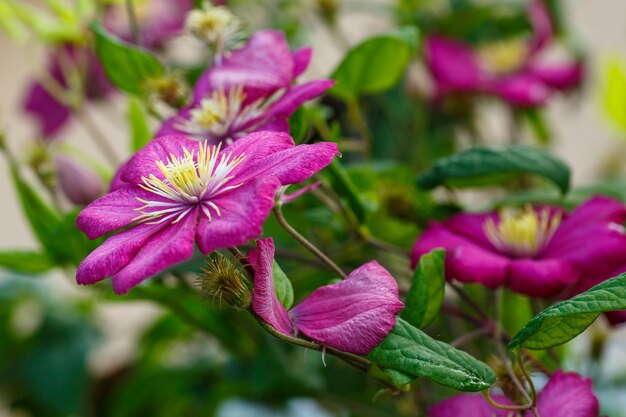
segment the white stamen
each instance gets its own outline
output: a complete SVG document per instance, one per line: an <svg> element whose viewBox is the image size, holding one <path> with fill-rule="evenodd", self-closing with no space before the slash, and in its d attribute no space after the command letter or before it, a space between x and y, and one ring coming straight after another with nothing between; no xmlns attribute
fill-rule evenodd
<svg viewBox="0 0 626 417"><path fill-rule="evenodd" d="M136 197L144 205L135 209L141 213L134 221L159 224L173 219L172 223L178 223L198 205L209 221L213 220L211 208L219 218L222 214L220 209L211 199L231 190L238 188L242 183L229 185L235 176L228 176L245 158L245 153L233 158L232 153L222 154L218 161L220 146L210 146L205 143L200 143L196 154L183 147L183 156L177 157L173 154L165 161L154 161L165 179L159 179L153 173L146 177L142 177L142 182L138 186L149 192L166 200L149 200Z"/></svg>

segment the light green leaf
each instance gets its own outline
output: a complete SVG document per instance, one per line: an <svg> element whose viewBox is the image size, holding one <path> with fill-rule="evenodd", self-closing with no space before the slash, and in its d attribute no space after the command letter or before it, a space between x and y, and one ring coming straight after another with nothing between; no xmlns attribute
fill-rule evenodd
<svg viewBox="0 0 626 417"><path fill-rule="evenodd" d="M513 339L508 345L509 349L519 348L538 349L545 349L565 343L584 331L600 314L607 311L626 310L626 272L600 284L570 299L556 304L548 308L533 318Z"/></svg>
<svg viewBox="0 0 626 417"><path fill-rule="evenodd" d="M609 119L624 133L626 133L626 65L621 58L613 58L604 65L604 84L602 94L603 107Z"/></svg>
<svg viewBox="0 0 626 417"><path fill-rule="evenodd" d="M437 161L430 170L420 176L418 180L419 187L430 189L441 185L461 187L492 185L510 181L512 176L524 173L538 175L551 181L564 193L568 191L570 179L570 171L567 165L548 152L540 149L522 146L514 146L503 150L499 150L483 147L475 147L442 160Z"/></svg>
<svg viewBox="0 0 626 417"><path fill-rule="evenodd" d="M24 214L29 223L34 234L44 248L50 251L55 249L60 244L55 239L55 232L61 221L61 215L48 205L37 191L28 183L24 181L16 166L11 166L11 175Z"/></svg>
<svg viewBox="0 0 626 417"><path fill-rule="evenodd" d="M294 299L293 287L289 279L280 267L278 263L274 260L273 269L273 275L274 283L276 294L278 299L284 307L288 310L292 306Z"/></svg>
<svg viewBox="0 0 626 417"><path fill-rule="evenodd" d="M29 274L36 274L46 272L53 268L55 265L47 254L33 251L2 251L0 254L0 267L20 273Z"/></svg>
<svg viewBox="0 0 626 417"><path fill-rule="evenodd" d="M107 76L114 85L124 91L134 94L142 94L146 91L147 83L149 80L162 76L164 72L164 67L156 57L146 50L137 46L124 42L108 33L99 23L95 22L90 26L95 35L95 44L96 52L103 66Z"/></svg>
<svg viewBox="0 0 626 417"><path fill-rule="evenodd" d="M429 324L436 316L440 308L444 298L445 286L444 261L445 257L445 251L441 249L436 249L422 256L420 259L414 274L412 283L405 300L405 306L399 315L404 319L415 327L422 328Z"/></svg>
<svg viewBox="0 0 626 417"><path fill-rule="evenodd" d="M445 386L461 391L470 392L482 391L490 387L495 381L495 374L488 366L465 352L456 349L448 344L433 339L398 316L395 326L382 342L368 355L371 360L382 367L397 371L407 375L426 378Z"/></svg>
<svg viewBox="0 0 626 417"><path fill-rule="evenodd" d="M337 82L329 93L345 100L353 100L360 95L379 93L387 90L396 84L405 72L410 58L414 53L418 39L418 33L417 28L410 26L399 28L398 31L372 37L350 50L334 72L332 76Z"/></svg>
<svg viewBox="0 0 626 417"><path fill-rule="evenodd" d="M135 152L142 148L152 139L152 133L149 127L146 115L142 104L140 100L134 97L130 97L128 105L127 117L131 130L131 151Z"/></svg>

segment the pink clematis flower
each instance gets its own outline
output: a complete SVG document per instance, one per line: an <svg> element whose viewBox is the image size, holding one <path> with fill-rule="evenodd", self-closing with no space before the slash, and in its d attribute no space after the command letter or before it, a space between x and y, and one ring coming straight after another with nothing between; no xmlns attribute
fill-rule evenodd
<svg viewBox="0 0 626 417"><path fill-rule="evenodd" d="M599 403L593 391L591 380L572 373L557 371L553 375L538 397L537 408L539 415L549 417L599 417ZM491 406L481 394L460 394L434 405L429 411L429 417L533 417L532 411L527 411L523 414L508 410L499 409ZM500 395L495 395L491 398L504 405L513 405L513 403L505 397Z"/></svg>
<svg viewBox="0 0 626 417"><path fill-rule="evenodd" d="M314 340L336 349L357 354L366 354L379 344L395 325L396 316L403 306L398 297L398 286L393 277L375 261L368 262L350 273L346 279L338 283L319 288L288 312L280 303L275 293L273 278L274 244L273 238L259 239L256 248L249 252L248 258L255 271L252 304L254 312L263 320L281 333L293 336L299 331Z"/></svg>
<svg viewBox="0 0 626 417"><path fill-rule="evenodd" d="M570 291L576 283L583 282L590 277L602 276L623 260L623 255L626 251L626 235L622 225L626 219L626 206L620 202L606 197L597 196L588 200L570 214L557 207L527 207L522 210L504 210L499 212L458 214L441 223L432 222L415 243L411 255L413 265L417 264L419 257L435 248L443 248L447 251L446 262L446 277L464 282L478 282L490 288L506 286L517 292L531 296L544 297L553 297L564 291Z"/></svg>
<svg viewBox="0 0 626 417"><path fill-rule="evenodd" d="M111 276L115 293L124 293L147 278L176 263L189 259L194 253L194 240L204 255L219 248L243 244L261 234L263 223L274 205L275 193L280 186L300 182L322 169L338 154L336 143L326 143L296 146L288 134L272 132L258 132L244 137L226 149L178 136L166 136L155 139L134 155L120 173L125 186L114 191L91 203L78 216L77 225L91 240L116 230L122 230L109 238L79 265L76 276L78 284L91 284Z"/></svg>
<svg viewBox="0 0 626 417"><path fill-rule="evenodd" d="M180 134L213 143L225 141L232 142L246 133L262 130L289 132L288 118L301 104L320 95L334 84L332 80L322 79L292 86L293 82L308 66L311 56L311 48L304 48L291 53L285 38L281 32L272 30L262 30L252 35L246 45L221 59L204 73L196 84L191 104L166 121L155 136Z"/></svg>
<svg viewBox="0 0 626 417"><path fill-rule="evenodd" d="M484 93L499 96L515 107L534 107L544 104L554 90L566 90L579 84L583 77L583 64L579 61L572 61L564 63L547 63L541 57L541 53L551 44L554 34L550 15L543 0L532 0L529 5L528 14L533 27L533 38L528 41L520 40L506 41L481 48L475 49L459 40L438 36L431 36L426 40L425 49L427 63L436 83L436 97L440 98L450 93Z"/></svg>

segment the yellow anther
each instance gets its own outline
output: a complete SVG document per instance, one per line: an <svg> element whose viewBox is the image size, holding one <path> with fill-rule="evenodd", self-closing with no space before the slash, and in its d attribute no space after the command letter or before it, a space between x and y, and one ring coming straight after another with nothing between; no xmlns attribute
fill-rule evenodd
<svg viewBox="0 0 626 417"><path fill-rule="evenodd" d="M556 231L561 221L561 213L557 212L552 215L547 207L538 211L527 205L524 209L507 208L499 212L499 223L490 218L484 222L483 227L487 236L492 244L498 249L512 256L525 257L531 257L537 255L548 243Z"/></svg>
<svg viewBox="0 0 626 417"><path fill-rule="evenodd" d="M226 43L240 31L241 23L239 19L231 13L229 9L223 6L213 6L210 2L206 2L201 9L196 9L188 13L185 23L187 30L201 40L209 44L214 45L218 44L222 45Z"/></svg>
<svg viewBox="0 0 626 417"><path fill-rule="evenodd" d="M509 74L518 70L522 67L528 55L528 44L522 39L513 39L509 40L499 41L482 46L478 48L478 55L481 62L487 71L499 75Z"/></svg>

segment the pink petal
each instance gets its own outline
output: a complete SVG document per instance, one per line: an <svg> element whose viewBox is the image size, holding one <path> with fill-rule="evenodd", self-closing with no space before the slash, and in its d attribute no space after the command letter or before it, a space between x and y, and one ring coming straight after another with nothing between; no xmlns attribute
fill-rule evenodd
<svg viewBox="0 0 626 417"><path fill-rule="evenodd" d="M262 117L264 118L277 117L286 117L290 116L304 103L321 95L327 90L333 86L334 80L323 79L308 82L292 87L272 105Z"/></svg>
<svg viewBox="0 0 626 417"><path fill-rule="evenodd" d="M558 259L518 259L512 261L509 267L509 276L510 286L513 291L533 297L549 298L560 292L569 285L577 281L581 275L580 271L568 262Z"/></svg>
<svg viewBox="0 0 626 417"><path fill-rule="evenodd" d="M152 140L132 157L126 164L120 176L122 181L135 185L143 183L142 177L149 177L150 173L163 180L164 176L156 164L157 161L165 162L173 156L178 157L184 154L183 147L190 151L194 151L198 149L199 143L184 136L171 136L162 136Z"/></svg>
<svg viewBox="0 0 626 417"><path fill-rule="evenodd" d="M307 68L311 60L312 56L312 52L313 52L311 47L304 47L293 52L292 55L294 63L294 69L293 78L295 79L304 72Z"/></svg>
<svg viewBox="0 0 626 417"><path fill-rule="evenodd" d="M77 269L76 278L78 284L92 284L105 278L113 275L129 263L136 255L150 237L164 227L163 225L148 224L144 223L112 236L86 257Z"/></svg>
<svg viewBox="0 0 626 417"><path fill-rule="evenodd" d="M287 335L293 336L295 331L287 312L278 299L275 292L273 276L274 248L274 243L272 238L265 238L257 240L257 247L251 250L248 254L248 260L255 270L254 281L254 289L252 299L252 306L254 313L271 326L280 332Z"/></svg>
<svg viewBox="0 0 626 417"><path fill-rule="evenodd" d="M276 152L243 167L237 180L241 181L260 176L273 176L279 179L281 185L293 184L305 180L328 165L336 156L340 155L336 144L328 142L321 142L310 145L300 145Z"/></svg>
<svg viewBox="0 0 626 417"><path fill-rule="evenodd" d="M472 91L478 88L481 82L483 75L477 60L472 50L465 44L455 40L437 36L433 36L426 39L425 51L429 68L435 79L440 93L444 94L451 91Z"/></svg>
<svg viewBox="0 0 626 417"><path fill-rule="evenodd" d="M507 257L484 247L472 239L458 234L437 223L433 222L425 230L413 246L411 257L413 267L415 267L421 256L436 248L442 248L446 250L446 278L451 279L456 279L463 282L476 282L491 288L495 288L506 284L507 272L510 261Z"/></svg>
<svg viewBox="0 0 626 417"><path fill-rule="evenodd" d="M535 54L544 48L548 44L551 42L554 36L554 32L550 14L548 9L543 0L531 0L528 7L528 15L533 28L533 38L530 44L530 54Z"/></svg>
<svg viewBox="0 0 626 417"><path fill-rule="evenodd" d="M264 123L254 128L254 132L267 131L286 133L290 133L290 125L288 119L285 117L282 118L275 118Z"/></svg>
<svg viewBox="0 0 626 417"><path fill-rule="evenodd" d="M252 102L262 97L268 97L281 88L285 88L292 84L294 76L294 61L283 33L275 30L261 30L252 35L244 47L233 52L222 60L221 64L215 65L202 75L194 90L195 101L204 96L210 91L217 89L228 90L235 86L244 85L247 98L247 102Z"/></svg>
<svg viewBox="0 0 626 417"><path fill-rule="evenodd" d="M180 130L178 126L185 121L190 119L190 111L193 106L187 106L178 111L175 115L171 116L164 121L159 128L159 130L154 134L155 138L163 136L167 136L180 135L189 137L192 136ZM207 138L195 137L193 139L201 140Z"/></svg>
<svg viewBox="0 0 626 417"><path fill-rule="evenodd" d="M240 172L248 166L262 160L267 157L277 152L287 149L292 148L295 144L292 137L287 133L268 131L260 131L251 133L235 141L233 144L222 150L223 153L231 153L234 157L245 153L246 157L245 162L233 171L233 175L238 172Z"/></svg>
<svg viewBox="0 0 626 417"><path fill-rule="evenodd" d="M279 188L280 184L276 178L267 177L253 180L234 190L211 200L221 210L221 216L214 216L211 222L206 216L201 215L196 236L197 243L202 252L206 254L218 248L240 245L260 236L262 232L262 225L274 205L275 192Z"/></svg>
<svg viewBox="0 0 626 417"><path fill-rule="evenodd" d="M593 391L591 380L580 376L574 373L566 373L559 370L552 375L551 379L539 395L537 409L540 415L554 417L598 417L599 413L599 403ZM532 417L532 412L527 412L524 417Z"/></svg>
<svg viewBox="0 0 626 417"><path fill-rule="evenodd" d="M103 196L90 204L81 211L77 218L76 224L78 228L84 232L91 240L110 232L129 225L136 216L137 218L138 212L134 210L144 204L137 200L137 197L146 197L146 192L137 187L130 187L126 186Z"/></svg>
<svg viewBox="0 0 626 417"><path fill-rule="evenodd" d="M113 289L118 294L124 294L144 280L174 264L191 258L194 251L194 240L197 217L196 211L190 211L180 222L169 224L150 236L141 246L141 248L130 262L112 277Z"/></svg>
<svg viewBox="0 0 626 417"><path fill-rule="evenodd" d="M366 354L379 344L394 326L397 314L404 305L398 298L398 288L395 279L374 260L355 270L344 280L336 284L320 287L302 302L291 310L295 325L303 333L311 338L331 347L356 354Z"/></svg>
<svg viewBox="0 0 626 417"><path fill-rule="evenodd" d="M569 262L585 271L591 272L596 276L604 275L618 265L623 264L624 254L626 250L626 234L623 225L626 220L626 207L622 202L603 196L597 196L588 200L573 211L568 218L563 221L542 255L545 258L558 258Z"/></svg>
<svg viewBox="0 0 626 417"><path fill-rule="evenodd" d="M546 102L550 94L549 90L545 84L531 73L525 72L501 78L496 78L485 82L482 88L487 92L492 93L497 95L514 106L521 107L534 107L542 105Z"/></svg>
<svg viewBox="0 0 626 417"><path fill-rule="evenodd" d="M459 213L447 219L443 222L443 225L452 232L469 239L478 244L487 250L497 252L497 250L490 241L487 236L484 228L485 222L490 219L494 221L497 225L499 221L499 215L495 212L490 212L488 213Z"/></svg>
<svg viewBox="0 0 626 417"><path fill-rule="evenodd" d="M431 407L428 413L429 417L506 417L512 416L510 411L495 408L489 404L481 394L458 394ZM492 395L492 398L499 403L505 405L513 405L513 403L505 397L501 395Z"/></svg>
<svg viewBox="0 0 626 417"><path fill-rule="evenodd" d="M580 84L584 76L584 66L582 62L571 62L573 63L559 64L550 64L532 63L527 70L547 85L555 89L562 90L566 90L574 87Z"/></svg>
<svg viewBox="0 0 626 417"><path fill-rule="evenodd" d="M23 107L25 111L35 117L38 121L41 134L44 138L51 138L59 133L69 120L71 113L69 108L55 99L40 83L33 82L29 88L23 103Z"/></svg>

